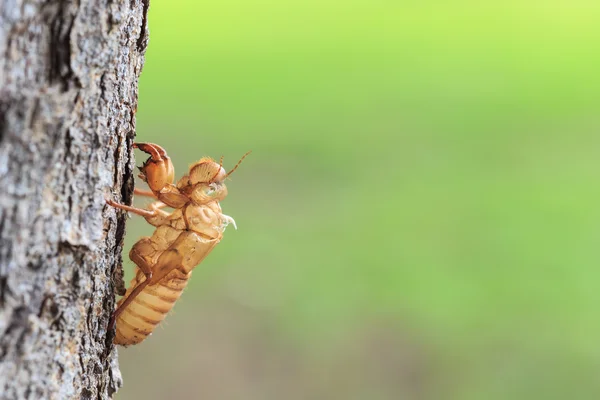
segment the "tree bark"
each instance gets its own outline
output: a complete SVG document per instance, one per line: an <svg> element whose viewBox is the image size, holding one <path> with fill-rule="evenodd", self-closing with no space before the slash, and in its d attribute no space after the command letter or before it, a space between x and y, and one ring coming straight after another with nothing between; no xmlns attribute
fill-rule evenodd
<svg viewBox="0 0 600 400"><path fill-rule="evenodd" d="M122 383L111 334L106 330L114 306L114 293L122 291L121 255L125 223L104 201L108 197L127 204L131 201L133 186L133 143L138 91L137 81L143 65L148 38L146 24L148 0L0 0L0 399L110 399Z"/></svg>

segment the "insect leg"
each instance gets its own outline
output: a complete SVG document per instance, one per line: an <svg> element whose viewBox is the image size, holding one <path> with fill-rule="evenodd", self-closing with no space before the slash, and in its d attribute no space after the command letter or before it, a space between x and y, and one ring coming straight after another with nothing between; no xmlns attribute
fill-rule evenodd
<svg viewBox="0 0 600 400"><path fill-rule="evenodd" d="M150 281L152 275L150 272L150 275L146 275L146 279L135 287L135 288L131 293L116 309L111 316L108 327L108 330L112 330L118 317L125 309L135 298L139 293L143 291L145 287L149 284L149 279Z"/></svg>
<svg viewBox="0 0 600 400"><path fill-rule="evenodd" d="M138 208L117 203L109 199L108 198L107 203L108 204L116 208L122 209L133 213L144 217L152 217L156 215L156 211L151 211Z"/></svg>
<svg viewBox="0 0 600 400"><path fill-rule="evenodd" d="M157 198L156 197L156 195L151 191L147 191L135 188L134 190L134 194L142 196L151 197Z"/></svg>
<svg viewBox="0 0 600 400"><path fill-rule="evenodd" d="M166 204L160 201L158 201L151 203L149 206L151 209L155 211L165 207L167 206Z"/></svg>
<svg viewBox="0 0 600 400"><path fill-rule="evenodd" d="M126 308L144 289L151 281L153 274L152 267L140 253L144 248L148 249L150 239L143 239L136 243L129 254L130 258L139 268L145 276L145 280L137 285L129 295L117 308L113 313L109 322L108 330L112 330L118 317Z"/></svg>
<svg viewBox="0 0 600 400"><path fill-rule="evenodd" d="M166 155L166 151L160 146L152 143L134 143L133 147L139 149L144 152L149 153L153 161L162 161L162 159L166 159L170 158Z"/></svg>

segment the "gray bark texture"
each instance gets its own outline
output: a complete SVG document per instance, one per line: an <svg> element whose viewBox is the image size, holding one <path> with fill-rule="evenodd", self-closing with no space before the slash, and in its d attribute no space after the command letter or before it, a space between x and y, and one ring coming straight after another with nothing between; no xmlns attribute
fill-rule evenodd
<svg viewBox="0 0 600 400"><path fill-rule="evenodd" d="M148 0L0 0L0 399L110 399L122 383L111 333L106 331L115 302L115 292L122 292L121 256L125 224L124 216L105 204L106 197L129 204L132 196L134 164L132 150L135 127L139 77L148 40L146 24Z"/></svg>

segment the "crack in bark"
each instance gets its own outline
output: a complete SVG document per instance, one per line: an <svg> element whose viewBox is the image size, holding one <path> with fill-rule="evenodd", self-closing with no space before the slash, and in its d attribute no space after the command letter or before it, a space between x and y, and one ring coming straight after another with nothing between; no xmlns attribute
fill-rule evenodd
<svg viewBox="0 0 600 400"><path fill-rule="evenodd" d="M4 308L6 304L6 299L7 297L10 293L10 289L8 285L8 277L6 276L0 276L0 309Z"/></svg>
<svg viewBox="0 0 600 400"><path fill-rule="evenodd" d="M140 34L136 42L137 44L137 48L140 53L142 53L147 49L149 35L148 34L147 20L147 16L150 4L150 0L141 0L143 8L142 15L142 21Z"/></svg>
<svg viewBox="0 0 600 400"><path fill-rule="evenodd" d="M67 10L67 6L72 3L66 0L58 1L57 11L50 23L51 30L50 41L50 55L49 81L52 83L60 83L62 90L67 91L74 75L71 66L71 47L70 38L74 20L74 15L68 15Z"/></svg>
<svg viewBox="0 0 600 400"><path fill-rule="evenodd" d="M3 96L0 95L0 145L2 144L5 134L7 126L7 112L9 105L7 101L2 100Z"/></svg>

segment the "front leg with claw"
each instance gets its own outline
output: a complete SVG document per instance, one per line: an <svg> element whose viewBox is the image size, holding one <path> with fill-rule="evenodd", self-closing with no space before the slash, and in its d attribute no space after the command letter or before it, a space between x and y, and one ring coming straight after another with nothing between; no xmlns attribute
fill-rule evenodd
<svg viewBox="0 0 600 400"><path fill-rule="evenodd" d="M147 143L134 143L134 147L150 155L150 156L140 168L140 173L139 177L147 183L156 198L170 207L175 208L179 208L189 202L189 198L184 194L173 184L174 180L174 168L170 158L167 156L166 152L162 147L155 144ZM140 190L138 193L143 194Z"/></svg>

